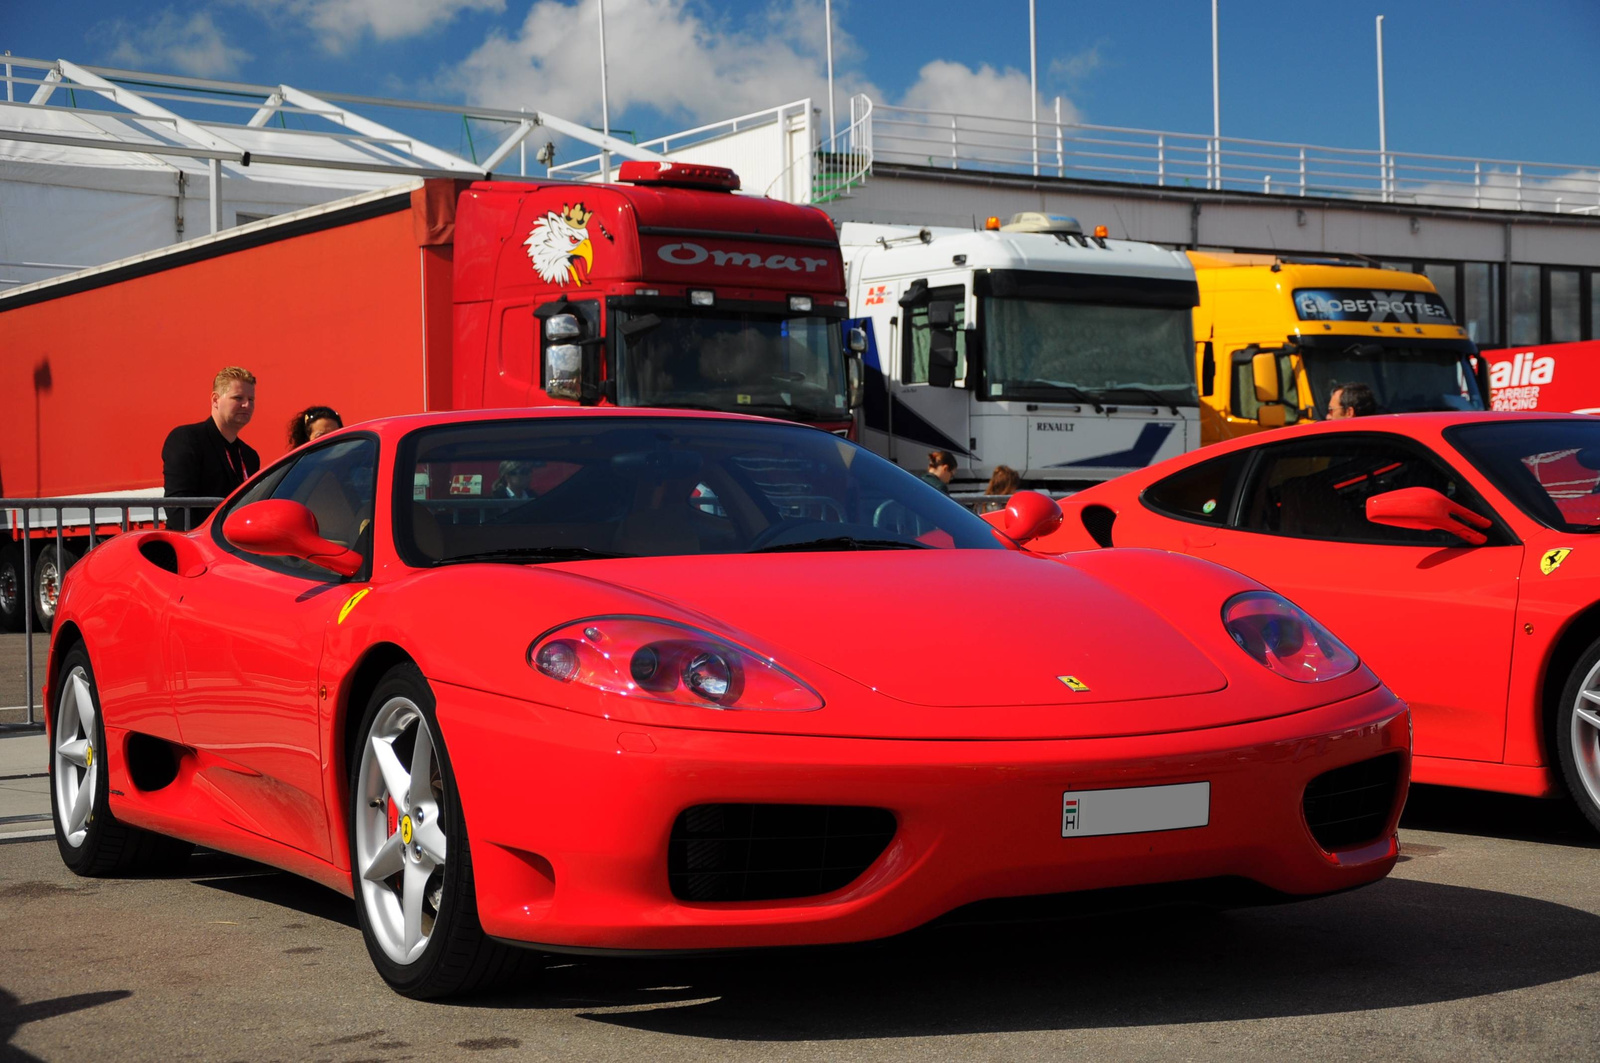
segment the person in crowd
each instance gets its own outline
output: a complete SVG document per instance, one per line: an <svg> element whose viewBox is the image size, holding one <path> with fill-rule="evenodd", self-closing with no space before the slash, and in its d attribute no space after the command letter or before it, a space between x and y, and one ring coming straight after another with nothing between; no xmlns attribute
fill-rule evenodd
<svg viewBox="0 0 1600 1063"><path fill-rule="evenodd" d="M215 376L210 402L210 416L196 423L178 426L169 433L162 448L165 496L172 497L225 497L261 468L258 453L238 436L252 419L256 402L256 377L244 368L229 365ZM204 520L211 510L207 507L190 510L191 525Z"/></svg>
<svg viewBox="0 0 1600 1063"><path fill-rule="evenodd" d="M289 446L293 449L328 433L343 427L342 419L336 411L326 406L311 406L295 415L289 425Z"/></svg>
<svg viewBox="0 0 1600 1063"><path fill-rule="evenodd" d="M1351 382L1335 388L1330 395L1327 416L1328 420L1374 415L1377 411L1375 396L1370 386L1361 382Z"/></svg>
<svg viewBox="0 0 1600 1063"><path fill-rule="evenodd" d="M932 486L947 494L956 468L956 461L948 451L938 450L929 453L927 472L920 477Z"/></svg>
<svg viewBox="0 0 1600 1063"><path fill-rule="evenodd" d="M1017 471L1009 466L1001 464L995 467L985 491L986 495L991 496L991 500L984 503L984 512L994 511L1004 508L1006 499L1018 490L1020 483L1020 476Z"/></svg>
<svg viewBox="0 0 1600 1063"><path fill-rule="evenodd" d="M533 463L520 461L502 461L498 468L498 476L491 486L490 497L504 499L530 499L537 496L530 486L530 480L534 467Z"/></svg>

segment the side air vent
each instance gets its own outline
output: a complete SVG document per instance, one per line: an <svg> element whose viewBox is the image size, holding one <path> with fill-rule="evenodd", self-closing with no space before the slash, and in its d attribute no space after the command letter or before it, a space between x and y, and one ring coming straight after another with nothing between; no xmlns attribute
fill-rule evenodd
<svg viewBox="0 0 1600 1063"><path fill-rule="evenodd" d="M1308 783L1303 801L1305 819L1313 837L1324 850L1330 852L1362 846L1380 838L1394 808L1400 776L1400 754L1391 753L1326 772Z"/></svg>
<svg viewBox="0 0 1600 1063"><path fill-rule="evenodd" d="M1115 511L1103 505L1091 504L1082 508L1080 516L1085 529L1098 545L1103 548L1113 547L1112 531L1117 515Z"/></svg>
<svg viewBox="0 0 1600 1063"><path fill-rule="evenodd" d="M856 879L885 850L896 829L895 817L888 810L866 807L764 804L715 804L690 807L678 816L670 836L668 862L669 880L674 897L696 902L760 901L816 896L839 889Z"/></svg>

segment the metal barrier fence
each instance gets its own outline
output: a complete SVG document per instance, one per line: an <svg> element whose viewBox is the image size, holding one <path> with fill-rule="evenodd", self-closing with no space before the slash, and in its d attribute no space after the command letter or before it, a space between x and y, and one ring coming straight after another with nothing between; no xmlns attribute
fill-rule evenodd
<svg viewBox="0 0 1600 1063"><path fill-rule="evenodd" d="M993 171L1217 190L1234 190L1397 203L1584 214L1600 211L1600 165L1493 159L1336 147L1087 124L1069 120L1058 97L1054 113L1037 120L941 112L878 104L873 107L869 150L874 161L961 170Z"/></svg>
<svg viewBox="0 0 1600 1063"><path fill-rule="evenodd" d="M107 538L136 529L169 528L189 530L196 510L210 510L221 503L221 497L180 498L141 496L95 496L43 498L0 498L0 599L9 598L22 614L24 642L25 728L42 728L43 720L35 716L33 649L35 609L40 593L59 594L59 577L66 571L60 560L66 556L69 540L73 546L86 537L89 551ZM57 574L55 587L35 587L37 556L53 546ZM20 556L20 571L12 568L11 556Z"/></svg>

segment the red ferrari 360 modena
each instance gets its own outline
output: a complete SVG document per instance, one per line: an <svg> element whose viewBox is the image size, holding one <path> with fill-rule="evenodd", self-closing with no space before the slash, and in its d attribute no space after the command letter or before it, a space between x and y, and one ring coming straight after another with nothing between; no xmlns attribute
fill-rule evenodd
<svg viewBox="0 0 1600 1063"><path fill-rule="evenodd" d="M81 875L182 858L193 842L260 860L352 894L373 963L397 991L420 998L470 990L506 971L516 948L676 950L854 941L902 932L971 902L1151 883L1243 883L1260 895L1311 896L1371 883L1391 870L1409 773L1409 712L1353 654L1302 611L1250 579L1205 562L1151 551L1098 551L1059 562L1016 547L1061 520L1053 502L1027 492L1012 499L1003 535L916 478L827 432L753 418L654 411L564 410L414 416L354 426L290 453L249 481L194 533L133 532L96 548L67 575L50 657L52 792L61 856Z"/></svg>
<svg viewBox="0 0 1600 1063"><path fill-rule="evenodd" d="M1304 425L1208 447L1074 495L1060 530L1029 545L1046 554L1111 546L1154 547L1215 561L1262 581L1327 623L1410 705L1415 720L1414 781L1540 796L1570 795L1600 829L1600 539L1600 420L1589 416L1483 413L1382 415Z"/></svg>

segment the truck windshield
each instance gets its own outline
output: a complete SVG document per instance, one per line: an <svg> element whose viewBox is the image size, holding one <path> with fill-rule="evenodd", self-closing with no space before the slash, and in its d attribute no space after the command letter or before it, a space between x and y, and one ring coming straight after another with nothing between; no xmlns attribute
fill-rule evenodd
<svg viewBox="0 0 1600 1063"><path fill-rule="evenodd" d="M806 421L848 419L839 323L818 316L784 317L744 313L710 313L659 309L618 311L615 320L619 405L699 408L764 415Z"/></svg>
<svg viewBox="0 0 1600 1063"><path fill-rule="evenodd" d="M990 398L1049 397L1050 390L1075 391L1099 397L1122 398L1116 392L1155 393L1165 402L1194 405L1197 401L1193 376L1190 308L1136 307L1010 298L988 297L983 304L985 391Z"/></svg>
<svg viewBox="0 0 1600 1063"><path fill-rule="evenodd" d="M1342 347L1323 341L1302 349L1303 362L1318 417L1324 416L1331 390L1348 383L1363 382L1372 388L1379 413L1480 410L1485 408L1465 352L1457 348L1388 344L1356 340Z"/></svg>

